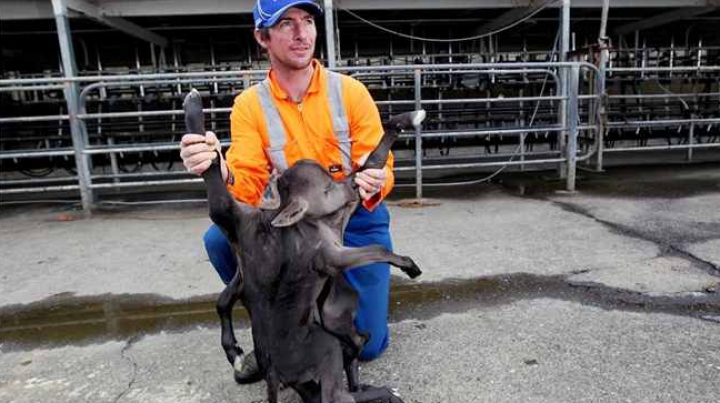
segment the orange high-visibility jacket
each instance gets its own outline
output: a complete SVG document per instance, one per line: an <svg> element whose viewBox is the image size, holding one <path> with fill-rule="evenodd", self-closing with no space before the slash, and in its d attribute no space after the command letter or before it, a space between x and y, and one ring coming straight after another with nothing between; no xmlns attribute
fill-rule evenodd
<svg viewBox="0 0 720 403"><path fill-rule="evenodd" d="M292 101L277 83L272 70L268 73L271 94L280 116L287 136L284 149L285 157L289 167L302 158L315 160L328 170L337 181L346 177L342 169L342 154L333 130L332 120L329 104L327 76L321 64L314 59L315 71L306 94L300 103ZM258 84L237 95L231 114L231 145L226 154L228 167L235 180L227 187L237 200L258 206L272 170L272 161L269 157L270 144L266 121L257 92ZM383 130L378 110L366 87L356 79L342 75L342 95L351 141L351 159L355 168L359 159L373 150L382 138ZM385 167L387 181L383 189L370 200L363 203L370 210L389 193L394 185L393 158L391 153Z"/></svg>

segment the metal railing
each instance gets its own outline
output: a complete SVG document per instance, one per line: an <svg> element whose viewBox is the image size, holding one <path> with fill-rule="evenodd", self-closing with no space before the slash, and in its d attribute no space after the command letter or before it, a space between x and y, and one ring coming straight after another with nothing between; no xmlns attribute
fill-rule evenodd
<svg viewBox="0 0 720 403"><path fill-rule="evenodd" d="M625 113L608 113L609 117L606 125L606 140L611 140L607 133L620 132L628 132L637 134L635 141L621 141L622 145L603 149L603 153L685 150L687 161L693 161L693 150L704 149L720 149L720 89L720 66L704 66L700 65L692 67L683 66L625 67L612 67L607 69L609 76L616 77L620 76L631 81L636 85L624 84L632 90L633 94L608 92L606 104L623 108ZM704 128L707 133L714 129L718 132L717 141L711 141L711 136L705 144L698 141L698 135ZM661 130L674 133L679 144L672 144L672 140L667 136L650 137L649 132ZM690 86L696 91L679 93L666 88L674 83L682 89ZM708 91L702 92L698 89L697 81L703 81ZM649 88L639 88L638 83L649 84Z"/></svg>
<svg viewBox="0 0 720 403"><path fill-rule="evenodd" d="M396 170L413 174L416 197L422 198L423 172L514 166L523 168L533 165L561 165L568 190L575 190L575 170L578 161L587 160L599 149L598 139L603 130L603 121L598 115L601 97L591 92L583 94L584 82L597 89L601 79L596 67L584 62L549 62L545 63L510 63L345 67L337 70L357 77L371 88L406 88L406 97L399 99L375 99L384 114L423 108L429 111L428 124L415 132L401 137L411 147L407 150L398 150ZM72 143L58 149L0 151L0 160L74 156L76 174L66 178L52 178L33 180L13 180L1 182L0 194L80 190L84 209L89 212L96 200L94 190L101 189L183 184L201 181L183 171L152 172L121 172L117 157L132 153L174 151L178 149L177 141L169 141L117 144L111 135L94 144L90 141L88 127L109 120L135 119L135 123L144 128L152 117L169 117L181 115L182 110L130 111L87 111L88 100L101 99L110 88L186 87L231 82L235 88L246 88L264 77L266 71L248 70L134 75L0 80L0 92L29 91L74 87L83 88L74 97L78 113L49 116L21 116L0 118L0 124L7 124L68 121L73 132ZM521 83L530 76L543 77L543 86L538 96L524 96L522 89L512 94L464 97L443 100L440 94L429 94L427 90L441 81L481 78L501 78ZM493 138L512 139L500 145L508 152L484 155L475 147L455 160L439 162L422 156L428 151L427 143L450 141L465 138L484 139ZM450 124L445 117L452 113L461 115L466 109L478 114L492 114L493 108L503 108L516 112L506 113L504 125L479 127L461 121ZM563 149L535 150L528 146L528 137L539 134L562 139ZM227 119L230 108L210 107L204 111L214 117L213 121ZM110 174L100 171L93 163L93 157L103 156L110 160ZM542 124L537 124L541 104L545 110ZM578 146L578 137L582 132L585 144ZM568 96L561 96L563 84L567 86ZM549 95L543 94L547 82ZM568 77L564 83L560 77Z"/></svg>

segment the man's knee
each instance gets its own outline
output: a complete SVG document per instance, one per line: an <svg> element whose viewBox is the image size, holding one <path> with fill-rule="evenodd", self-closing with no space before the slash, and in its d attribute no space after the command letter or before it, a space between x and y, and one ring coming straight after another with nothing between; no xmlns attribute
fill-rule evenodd
<svg viewBox="0 0 720 403"><path fill-rule="evenodd" d="M380 356L385 351L389 344L389 332L386 325L383 330L376 329L372 337L367 341L359 355L359 358L364 361L370 361Z"/></svg>
<svg viewBox="0 0 720 403"><path fill-rule="evenodd" d="M206 251L209 259L212 265L218 273L225 284L229 283L232 279L235 273L237 266L237 262L233 252L225 236L222 232L216 225L212 225L205 233L203 239Z"/></svg>

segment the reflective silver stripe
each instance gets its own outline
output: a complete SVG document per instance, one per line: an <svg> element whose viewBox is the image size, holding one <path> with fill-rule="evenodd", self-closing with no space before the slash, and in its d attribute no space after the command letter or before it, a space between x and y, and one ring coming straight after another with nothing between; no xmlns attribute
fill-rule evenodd
<svg viewBox="0 0 720 403"><path fill-rule="evenodd" d="M261 84L257 86L258 95L266 122L270 147L268 151L272 164L281 173L289 167L284 151L287 136L278 110L272 98L269 79L265 79ZM352 166L351 159L351 140L349 134L349 126L342 95L342 76L338 73L327 71L328 85L328 96L332 122L335 137L338 142L342 158L343 171L347 175L351 173Z"/></svg>
<svg viewBox="0 0 720 403"><path fill-rule="evenodd" d="M349 128L347 116L345 112L342 94L342 78L341 74L327 70L329 104L334 132L340 148L342 156L343 171L348 176L351 172L351 141L349 135Z"/></svg>
<svg viewBox="0 0 720 403"><path fill-rule="evenodd" d="M270 146L268 150L269 156L274 167L280 172L285 171L288 167L287 159L284 152L284 148L286 143L286 135L283 123L278 110L272 98L269 79L265 79L261 84L257 86L257 92L265 118Z"/></svg>

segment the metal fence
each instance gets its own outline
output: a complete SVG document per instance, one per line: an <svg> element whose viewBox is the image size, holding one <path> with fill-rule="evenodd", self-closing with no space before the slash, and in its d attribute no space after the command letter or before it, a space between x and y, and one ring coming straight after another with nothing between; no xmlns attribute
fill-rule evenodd
<svg viewBox="0 0 720 403"><path fill-rule="evenodd" d="M433 184L432 173L496 167L556 166L571 192L574 188L578 161L592 161L600 170L603 153L665 149L692 149L720 147L716 142L697 143L692 132L720 122L718 116L692 115L685 119L637 119L614 121L601 114L601 103L611 104L629 98L659 99L668 103L698 94L611 94L603 98L598 90L609 86L594 65L583 62L550 62L546 63L509 63L378 66L338 68L364 82L372 91L383 116L403 111L422 108L428 111L428 118L422 129L402 136L396 152L396 171L407 176L419 199L424 188ZM52 136L40 136L37 149L0 150L0 161L40 158L72 158L65 176L0 181L0 194L64 191L80 192L84 210L90 212L100 190L192 183L201 181L178 167L150 172L132 169L132 155L173 153L177 160L178 140L184 129L180 99L192 86L209 96L210 106L205 111L212 128L227 135L228 106L218 106L223 97L229 98L263 78L266 71L210 71L206 72L0 80L0 91L19 97L63 90L69 112L53 115L0 117L2 126L51 123L51 129L71 133L71 141L60 142L42 141ZM691 130L686 144L657 145L651 142L630 147L607 148L612 131L663 125L685 125ZM164 108L150 110L119 108L125 92L143 97L163 95L170 103ZM470 145L457 155L448 156L449 144L465 142ZM633 68L610 68L608 76L638 72ZM119 129L108 135L108 127L122 127L132 123L131 136ZM117 92L117 103L108 102L108 92ZM702 67L704 71L714 75L720 67ZM494 84L490 90L482 84L487 82ZM718 95L703 93L701 97ZM495 153L487 152L494 145Z"/></svg>

